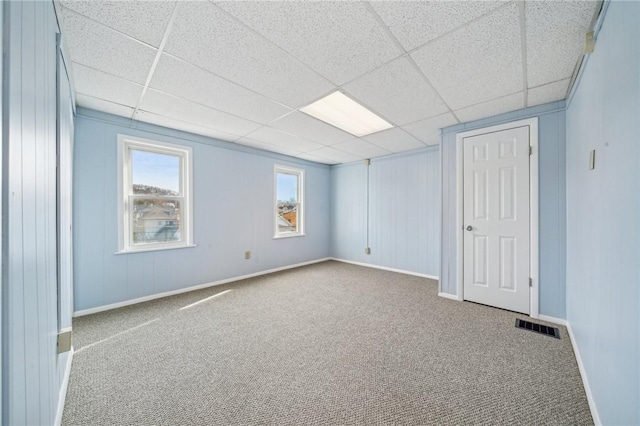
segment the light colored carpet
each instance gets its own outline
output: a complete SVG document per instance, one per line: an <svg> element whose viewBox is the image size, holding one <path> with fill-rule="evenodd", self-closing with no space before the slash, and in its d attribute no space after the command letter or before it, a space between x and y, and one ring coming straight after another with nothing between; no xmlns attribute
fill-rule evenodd
<svg viewBox="0 0 640 426"><path fill-rule="evenodd" d="M475 304L438 298L436 281L330 261L76 319L74 323L75 353L63 420L64 425L389 425L462 424L567 425L592 424L585 394L566 329L560 326L561 340L514 328L515 313ZM215 294L220 295L186 309L179 309Z"/></svg>

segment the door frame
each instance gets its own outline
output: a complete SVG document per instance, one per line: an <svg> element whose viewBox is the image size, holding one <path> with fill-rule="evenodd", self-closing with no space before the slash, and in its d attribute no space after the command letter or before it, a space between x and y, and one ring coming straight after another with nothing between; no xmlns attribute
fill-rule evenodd
<svg viewBox="0 0 640 426"><path fill-rule="evenodd" d="M539 195L539 183L538 179L539 163L538 116L527 119L476 129L456 134L456 186L457 198L456 211L457 273L457 300L464 301L464 263L463 247L464 241L463 234L464 216L463 218L464 198L463 179L464 171L463 142L465 138L526 126L529 126L529 143L531 148L530 163L530 219L529 223L530 243L529 275L531 279L529 317L538 318L539 314L539 213L538 205Z"/></svg>

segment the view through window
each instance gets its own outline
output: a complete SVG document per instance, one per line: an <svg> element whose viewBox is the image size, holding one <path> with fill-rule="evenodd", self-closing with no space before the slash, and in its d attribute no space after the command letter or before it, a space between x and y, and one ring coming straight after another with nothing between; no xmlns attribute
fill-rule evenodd
<svg viewBox="0 0 640 426"><path fill-rule="evenodd" d="M180 169L181 157L131 149L132 177L131 199L132 211L132 244L140 244L176 241L181 241L181 205L183 201L180 189Z"/></svg>
<svg viewBox="0 0 640 426"><path fill-rule="evenodd" d="M302 216L303 212L302 206L303 170L294 169L276 166L275 172L276 198L276 237L303 235L302 223L303 224Z"/></svg>
<svg viewBox="0 0 640 426"><path fill-rule="evenodd" d="M125 251L177 247L191 244L190 223L190 159L191 150L186 147L135 139L121 138L120 142L122 183L121 228L122 235L120 249Z"/></svg>

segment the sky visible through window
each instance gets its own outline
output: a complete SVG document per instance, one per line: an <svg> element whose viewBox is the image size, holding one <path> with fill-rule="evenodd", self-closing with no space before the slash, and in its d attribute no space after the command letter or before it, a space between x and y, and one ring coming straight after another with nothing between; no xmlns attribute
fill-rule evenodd
<svg viewBox="0 0 640 426"><path fill-rule="evenodd" d="M134 184L146 185L178 192L180 188L179 187L180 159L176 156L166 155L137 150L132 150L132 179Z"/></svg>
<svg viewBox="0 0 640 426"><path fill-rule="evenodd" d="M297 188L298 180L298 176L289 174L281 173L277 173L277 201L297 202L297 196L298 192Z"/></svg>

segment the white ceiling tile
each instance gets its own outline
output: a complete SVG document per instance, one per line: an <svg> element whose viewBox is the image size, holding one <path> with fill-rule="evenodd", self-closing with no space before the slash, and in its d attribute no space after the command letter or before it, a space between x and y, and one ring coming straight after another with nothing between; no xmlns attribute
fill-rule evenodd
<svg viewBox="0 0 640 426"><path fill-rule="evenodd" d="M247 135L246 138L259 142L261 142L281 147L299 152L315 150L322 147L322 145L300 137L265 126Z"/></svg>
<svg viewBox="0 0 640 426"><path fill-rule="evenodd" d="M446 113L441 115L424 120L418 121L401 127L409 133L417 138L426 145L436 145L440 143L440 129L459 123L458 121L452 113Z"/></svg>
<svg viewBox="0 0 640 426"><path fill-rule="evenodd" d="M181 58L293 108L304 105L331 91L334 86L311 70L241 24L209 2L187 2L180 7L165 49L169 53Z"/></svg>
<svg viewBox="0 0 640 426"><path fill-rule="evenodd" d="M269 144L248 138L242 138L234 142L239 144L268 151L282 154L292 156L297 156L301 153L299 150L287 148L286 147Z"/></svg>
<svg viewBox="0 0 640 426"><path fill-rule="evenodd" d="M294 134L306 137L306 138L325 145L331 145L348 140L354 137L354 136L331 125L322 122L301 112L294 112L275 121L271 126L278 129Z"/></svg>
<svg viewBox="0 0 640 426"><path fill-rule="evenodd" d="M521 92L483 103L455 111L456 116L464 123L516 110L524 108L524 94Z"/></svg>
<svg viewBox="0 0 640 426"><path fill-rule="evenodd" d="M378 150L400 152L439 142L439 129L456 123L448 105L464 123L524 107L519 1L502 5L502 0L487 2L372 2L369 6L360 2L227 2L180 2L172 32L141 106L139 116L162 125L227 140L243 137L267 149L298 153L336 163L375 155ZM157 52L151 45L158 45L173 9L174 2L101 2L62 0L60 24L74 64L78 105L130 117ZM598 2L580 0L568 2L526 1L526 27L528 107L564 98L588 26ZM292 109L302 107L338 88L327 79L344 84L342 90L399 127L360 139ZM372 7L407 50L419 46L410 54L429 81L425 80L406 57L395 59L400 53L374 15ZM335 149L317 153L325 145L330 145Z"/></svg>
<svg viewBox="0 0 640 426"><path fill-rule="evenodd" d="M336 149L332 147L323 147L323 148L305 153L307 154L330 160L336 163L347 163L357 161L364 159L364 157L358 156L342 151Z"/></svg>
<svg viewBox="0 0 640 426"><path fill-rule="evenodd" d="M390 152L396 153L425 147L425 145L415 138L399 128L393 128L364 137L364 139Z"/></svg>
<svg viewBox="0 0 640 426"><path fill-rule="evenodd" d="M238 137L238 136L206 127L164 116L145 111L138 110L136 114L135 119L139 121L179 130L191 133L209 137L225 141L232 141Z"/></svg>
<svg viewBox="0 0 640 426"><path fill-rule="evenodd" d="M523 89L523 76L518 5L514 2L489 14L471 24L434 41L410 54L435 88L449 105L454 110L500 97Z"/></svg>
<svg viewBox="0 0 640 426"><path fill-rule="evenodd" d="M158 114L167 117L218 130L223 132L241 136L251 132L260 127L260 124L197 104L188 101L153 89L148 89L144 95L139 107L142 110Z"/></svg>
<svg viewBox="0 0 640 426"><path fill-rule="evenodd" d="M564 99L567 93L568 88L571 78L566 79L540 86L528 89L527 106L533 106Z"/></svg>
<svg viewBox="0 0 640 426"><path fill-rule="evenodd" d="M292 111L290 108L270 100L245 88L172 56L163 53L159 61L150 84L151 87L167 93L189 99L204 105L260 123L266 124Z"/></svg>
<svg viewBox="0 0 640 426"><path fill-rule="evenodd" d="M75 98L77 106L104 112L111 114L129 118L133 117L134 110L133 108L126 106L85 95L81 93L77 93Z"/></svg>
<svg viewBox="0 0 640 426"><path fill-rule="evenodd" d="M290 53L319 72L334 83L340 85L404 53L398 48L362 2L337 2L331 1L309 2L282 1L256 2L223 1L215 3Z"/></svg>
<svg viewBox="0 0 640 426"><path fill-rule="evenodd" d="M73 63L73 73L76 92L120 104L135 108L142 92L143 86L84 66L76 63Z"/></svg>
<svg viewBox="0 0 640 426"><path fill-rule="evenodd" d="M430 85L414 67L407 58L402 57L387 64L370 73L363 76L344 86L344 90L365 105L378 113L395 124L401 125L447 112L448 108Z"/></svg>
<svg viewBox="0 0 640 426"><path fill-rule="evenodd" d="M331 160L318 156L308 153L302 153L304 154L300 154L296 155L296 157L310 161L312 161L318 163L331 165L335 164L339 164L339 162L337 161Z"/></svg>
<svg viewBox="0 0 640 426"><path fill-rule="evenodd" d="M144 84L149 72L156 54L156 49L124 35L62 7L62 14L61 27L68 46L70 55L73 61L137 83Z"/></svg>
<svg viewBox="0 0 640 426"><path fill-rule="evenodd" d="M60 0L62 5L109 27L156 47L160 44L176 2L172 1L96 1Z"/></svg>
<svg viewBox="0 0 640 426"><path fill-rule="evenodd" d="M366 141L362 139L355 138L355 139L335 145L334 148L338 149L345 152L364 158L373 158L390 154L390 152L378 146Z"/></svg>
<svg viewBox="0 0 640 426"><path fill-rule="evenodd" d="M533 87L570 77L581 54L583 43L596 8L599 2L595 1L527 1L525 10L528 86Z"/></svg>
<svg viewBox="0 0 640 426"><path fill-rule="evenodd" d="M372 1L371 4L402 45L407 51L411 50L448 32L502 5L506 0L500 1L395 1Z"/></svg>

